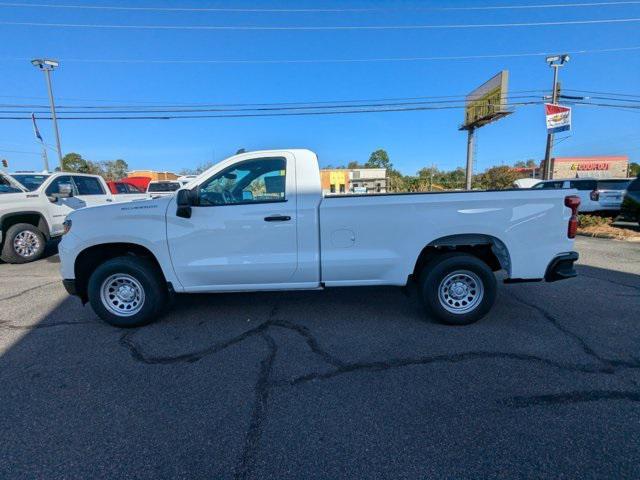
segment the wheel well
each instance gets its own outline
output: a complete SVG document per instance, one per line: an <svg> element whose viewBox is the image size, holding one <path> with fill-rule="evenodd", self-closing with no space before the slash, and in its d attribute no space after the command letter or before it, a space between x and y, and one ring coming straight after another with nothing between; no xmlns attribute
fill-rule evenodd
<svg viewBox="0 0 640 480"><path fill-rule="evenodd" d="M91 275L99 265L113 258L124 256L132 256L143 257L151 260L158 270L159 274L163 275L160 265L153 253L147 248L137 244L125 243L112 243L95 245L84 250L77 256L74 266L75 280L76 289L78 294L85 303L88 297L87 288L89 279Z"/></svg>
<svg viewBox="0 0 640 480"><path fill-rule="evenodd" d="M426 263L436 256L453 251L467 253L478 258L487 264L494 272L503 269L510 273L511 266L509 254L507 249L503 242L496 238L488 235L478 234L463 234L444 237L433 241L426 246L421 252L416 262L413 272L413 278L417 277Z"/></svg>
<svg viewBox="0 0 640 480"><path fill-rule="evenodd" d="M45 219L40 213L34 212L19 212L21 213L10 214L3 216L0 225L3 232L4 232L12 226L21 223L26 223L37 227L43 234L47 240L50 239L50 234L48 226Z"/></svg>

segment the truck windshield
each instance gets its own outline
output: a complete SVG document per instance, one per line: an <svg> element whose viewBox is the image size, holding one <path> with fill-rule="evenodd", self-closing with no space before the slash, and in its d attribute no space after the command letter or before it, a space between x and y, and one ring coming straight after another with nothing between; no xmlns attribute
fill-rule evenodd
<svg viewBox="0 0 640 480"><path fill-rule="evenodd" d="M177 182L159 182L157 183L150 183L148 186L148 192L172 192L177 190L180 188L180 184Z"/></svg>
<svg viewBox="0 0 640 480"><path fill-rule="evenodd" d="M0 175L0 194L7 193L20 193L21 191L20 189L11 184L11 182L7 179Z"/></svg>
<svg viewBox="0 0 640 480"><path fill-rule="evenodd" d="M625 190L630 183L632 179L623 179L619 180L598 180L598 190Z"/></svg>
<svg viewBox="0 0 640 480"><path fill-rule="evenodd" d="M12 174L12 177L19 182L29 191L34 191L38 189L42 184L50 175L38 174Z"/></svg>

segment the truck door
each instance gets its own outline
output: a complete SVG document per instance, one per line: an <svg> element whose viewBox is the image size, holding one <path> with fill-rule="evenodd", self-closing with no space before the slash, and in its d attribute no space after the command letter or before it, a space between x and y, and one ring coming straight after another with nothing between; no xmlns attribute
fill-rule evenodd
<svg viewBox="0 0 640 480"><path fill-rule="evenodd" d="M177 217L175 209L170 206L167 212L167 231L170 252L174 269L184 288L220 289L258 285L265 286L288 282L296 271L298 259L297 240L295 161L293 156L284 157L259 156L238 161L213 174L196 189L198 199L189 219Z"/></svg>
<svg viewBox="0 0 640 480"><path fill-rule="evenodd" d="M73 210L84 207L86 203L75 197L75 188L70 175L62 175L54 178L45 189L45 194L47 198L48 205L46 209L50 226L50 233L54 236L62 234L63 230L63 223L67 215ZM74 191L74 197L64 198L60 198L53 202L49 200L55 194L60 193L60 185L69 185Z"/></svg>
<svg viewBox="0 0 640 480"><path fill-rule="evenodd" d="M112 197L109 191L105 187L99 178L91 176L76 175L72 175L76 190L74 194L77 198L86 204L85 206L101 205L112 201Z"/></svg>

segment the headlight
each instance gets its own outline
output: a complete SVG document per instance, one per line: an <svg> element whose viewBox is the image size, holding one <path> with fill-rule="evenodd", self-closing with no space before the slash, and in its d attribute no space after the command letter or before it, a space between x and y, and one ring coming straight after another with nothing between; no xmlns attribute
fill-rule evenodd
<svg viewBox="0 0 640 480"><path fill-rule="evenodd" d="M72 226L72 222L70 219L66 219L63 223L63 226L64 230L63 234L67 234L70 230Z"/></svg>

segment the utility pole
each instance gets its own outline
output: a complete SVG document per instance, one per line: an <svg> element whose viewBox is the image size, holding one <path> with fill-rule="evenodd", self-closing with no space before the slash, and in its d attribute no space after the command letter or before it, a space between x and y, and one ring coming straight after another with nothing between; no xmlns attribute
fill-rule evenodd
<svg viewBox="0 0 640 480"><path fill-rule="evenodd" d="M558 96L558 69L568 62L570 57L566 54L558 55L547 57L546 60L550 67L553 68L553 77L552 104L557 104ZM554 138L554 133L548 133L547 136L544 164L543 179L546 180L550 179L552 173L551 164L551 160Z"/></svg>
<svg viewBox="0 0 640 480"><path fill-rule="evenodd" d="M474 146L475 140L475 127L471 126L472 127L467 128L468 135L467 144L467 156L466 171L466 175L465 190L471 190L472 183L473 167Z"/></svg>
<svg viewBox="0 0 640 480"><path fill-rule="evenodd" d="M36 67L43 71L45 75L47 86L50 106L52 118L54 133L56 141L57 150L60 167L62 168L62 153L56 113L50 74L53 69L59 66L59 62L55 60L45 59L35 59L30 62Z"/></svg>

